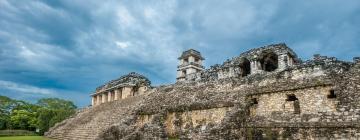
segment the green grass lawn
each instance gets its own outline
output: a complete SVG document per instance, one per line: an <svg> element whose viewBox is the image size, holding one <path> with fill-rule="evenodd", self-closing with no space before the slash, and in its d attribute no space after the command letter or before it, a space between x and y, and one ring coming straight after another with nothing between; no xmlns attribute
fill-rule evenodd
<svg viewBox="0 0 360 140"><path fill-rule="evenodd" d="M0 140L51 140L42 136L10 136L8 137L0 137Z"/></svg>

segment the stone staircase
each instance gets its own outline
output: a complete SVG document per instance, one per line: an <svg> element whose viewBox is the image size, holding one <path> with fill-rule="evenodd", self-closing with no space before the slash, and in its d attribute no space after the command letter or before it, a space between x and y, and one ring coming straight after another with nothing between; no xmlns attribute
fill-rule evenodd
<svg viewBox="0 0 360 140"><path fill-rule="evenodd" d="M104 131L113 125L121 123L127 119L125 118L131 117L131 113L144 97L144 95L136 96L117 101L106 103L79 111L76 115L62 122L57 124L48 131L45 135L51 139L66 140L87 140L96 139L100 133Z"/></svg>

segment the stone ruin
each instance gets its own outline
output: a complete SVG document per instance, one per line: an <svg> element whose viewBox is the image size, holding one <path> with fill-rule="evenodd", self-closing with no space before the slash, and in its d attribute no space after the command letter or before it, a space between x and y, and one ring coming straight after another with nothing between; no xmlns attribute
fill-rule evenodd
<svg viewBox="0 0 360 140"><path fill-rule="evenodd" d="M178 76L177 81L182 82L190 82L207 81L211 79L216 80L227 78L236 77L243 77L247 76L251 74L263 73L284 71L284 70L297 64L301 62L301 61L293 51L284 44L276 44L254 49L253 49L243 53L239 56L226 61L221 65L213 65L210 69L204 70L202 64L202 60L204 60L199 52L191 49L183 53L179 59L181 64L178 67ZM197 52L195 53L188 53L190 52Z"/></svg>
<svg viewBox="0 0 360 140"><path fill-rule="evenodd" d="M115 80L113 80L97 88L96 89L95 93L92 94L92 106L100 105L100 104L114 101L127 98L133 96L135 96L143 94L149 89L151 84L150 80L144 76L136 73L132 72L127 75L122 76L119 78Z"/></svg>
<svg viewBox="0 0 360 140"><path fill-rule="evenodd" d="M93 95L93 106L78 111L74 116L54 126L46 133L47 137L55 139L96 139L100 140L137 139L273 139L360 139L360 57L354 57L354 62L345 62L332 57L323 56L316 54L312 60L303 61L289 48L284 44L273 44L245 52L219 65L212 66L205 70L201 63L204 59L198 51L192 49L184 52L179 59L177 83L151 88L147 78L142 77L142 82L135 81L131 84L124 84L126 80L116 80L98 88ZM135 94L135 89L125 93L122 88L130 86L134 89L134 87L148 87L140 94ZM126 98L119 98L120 93L133 96ZM100 95L108 99L107 101L97 100Z"/></svg>

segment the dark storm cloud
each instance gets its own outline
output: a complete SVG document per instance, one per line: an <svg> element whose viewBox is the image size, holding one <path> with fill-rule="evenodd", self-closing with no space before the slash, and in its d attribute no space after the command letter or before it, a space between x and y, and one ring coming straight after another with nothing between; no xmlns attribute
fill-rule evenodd
<svg viewBox="0 0 360 140"><path fill-rule="evenodd" d="M33 100L44 97L59 97L74 100L79 106L84 106L90 103L89 95L98 85L132 71L136 71L149 77L155 85L174 82L177 62L176 57L184 50L190 48L198 49L206 58L206 66L220 63L249 49L273 43L285 42L292 48L304 59L308 59L315 53L334 56L344 60L351 60L352 57L360 54L360 29L356 26L360 25L360 3L355 0L344 1L336 0L315 0L310 2L277 0L264 2L259 0L249 1L238 0L218 1L212 0L200 1L186 0L150 1L130 0L117 1L67 0L57 1L39 0L27 1L1 0L0 5L0 94L20 99Z"/></svg>

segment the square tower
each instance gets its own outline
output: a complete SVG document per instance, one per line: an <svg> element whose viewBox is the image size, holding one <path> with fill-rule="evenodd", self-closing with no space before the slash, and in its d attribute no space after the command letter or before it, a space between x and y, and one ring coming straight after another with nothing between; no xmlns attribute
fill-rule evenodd
<svg viewBox="0 0 360 140"><path fill-rule="evenodd" d="M203 60L205 60L201 55L201 53L200 52L193 49L189 49L189 50L183 52L181 56L178 58L179 62L177 73L177 81L185 81L187 75L199 72L204 70L204 66L202 64Z"/></svg>

